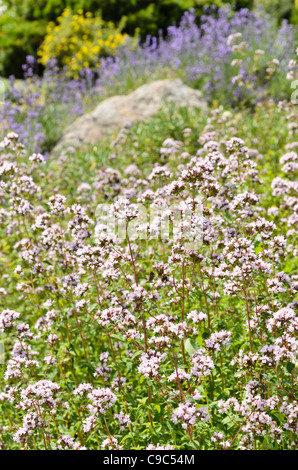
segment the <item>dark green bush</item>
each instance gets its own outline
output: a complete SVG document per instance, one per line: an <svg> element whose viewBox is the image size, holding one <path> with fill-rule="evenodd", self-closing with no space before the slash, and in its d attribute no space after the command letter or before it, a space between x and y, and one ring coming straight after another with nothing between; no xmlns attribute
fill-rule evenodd
<svg viewBox="0 0 298 470"><path fill-rule="evenodd" d="M227 3L234 3L237 9L245 7L252 7L254 0L241 0L239 1L227 0L158 0L154 1L150 0L100 0L96 2L100 7L102 14L104 20L111 20L115 22L119 21L122 16L127 16L127 21L126 32L133 35L136 28L140 28L143 39L147 34L156 35L159 30L165 30L170 25L178 21L181 17L183 12L194 7L199 17L202 13L203 7L207 5L215 5L219 7Z"/></svg>
<svg viewBox="0 0 298 470"><path fill-rule="evenodd" d="M27 55L35 55L38 48L44 36L47 23L45 20L23 21L17 17L6 13L0 16L0 75L8 77L8 76L13 74L17 76L18 78L22 76L22 64L25 63Z"/></svg>
<svg viewBox="0 0 298 470"><path fill-rule="evenodd" d="M74 10L83 9L84 11L97 12L101 11L104 19L114 21L119 21L122 16L127 16L129 20L129 27L134 29L142 24L145 30L144 32L156 31L160 28L163 28L176 21L181 17L182 12L191 8L196 8L199 12L204 5L215 4L213 5L221 6L226 3L235 4L236 9L253 6L253 0L179 0L3 0L9 9L15 10L17 16L30 21L44 19L48 21L52 21L56 19L67 6Z"/></svg>

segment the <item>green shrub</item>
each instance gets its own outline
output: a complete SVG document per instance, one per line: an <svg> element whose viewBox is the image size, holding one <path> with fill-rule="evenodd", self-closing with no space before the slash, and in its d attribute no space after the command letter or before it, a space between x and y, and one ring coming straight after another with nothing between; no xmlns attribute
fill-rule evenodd
<svg viewBox="0 0 298 470"><path fill-rule="evenodd" d="M22 64L25 63L27 55L34 55L39 46L42 41L47 25L46 21L22 21L14 15L8 12L0 16L0 75L7 76L14 74L18 77L22 77Z"/></svg>
<svg viewBox="0 0 298 470"><path fill-rule="evenodd" d="M99 15L94 16L88 11L85 15L81 9L75 14L67 7L58 19L58 26L54 22L50 22L47 27L47 33L38 53L40 57L40 62L45 66L50 59L56 59L59 66L66 66L71 76L78 78L80 71L83 67L100 68L100 57L113 55L116 48L122 45L129 38L127 34L121 34L122 26L120 21L118 29L112 22L104 22Z"/></svg>
<svg viewBox="0 0 298 470"><path fill-rule="evenodd" d="M116 22L120 20L122 16L127 16L127 22L126 31L130 34L134 33L135 28L139 27L143 38L148 34L154 35L158 34L159 30L165 30L170 25L178 21L181 17L184 11L194 8L198 16L201 16L204 6L211 5L222 6L227 3L233 3L237 9L245 7L252 7L254 0L241 0L239 1L227 0L158 0L154 1L150 0L99 0L98 4L102 12L103 20L111 20Z"/></svg>
<svg viewBox="0 0 298 470"><path fill-rule="evenodd" d="M292 20L293 16L297 10L295 7L295 0L254 0L255 7L261 6L265 11L269 13L280 21L284 19Z"/></svg>

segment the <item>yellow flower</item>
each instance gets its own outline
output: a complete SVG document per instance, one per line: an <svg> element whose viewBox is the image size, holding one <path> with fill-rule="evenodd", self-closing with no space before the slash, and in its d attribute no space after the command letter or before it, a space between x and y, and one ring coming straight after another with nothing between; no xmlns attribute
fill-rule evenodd
<svg viewBox="0 0 298 470"><path fill-rule="evenodd" d="M45 38L38 52L39 60L42 64L46 65L47 61L53 58L57 59L59 65L67 67L71 76L77 76L77 72L83 67L99 68L100 64L98 57L102 55L113 55L116 47L124 43L128 36L127 34L121 34L121 29L117 29L112 22L106 23L98 16L94 17L89 11L84 15L83 9L79 9L74 15L69 8L66 8L57 20L57 24L51 22L47 25Z"/></svg>

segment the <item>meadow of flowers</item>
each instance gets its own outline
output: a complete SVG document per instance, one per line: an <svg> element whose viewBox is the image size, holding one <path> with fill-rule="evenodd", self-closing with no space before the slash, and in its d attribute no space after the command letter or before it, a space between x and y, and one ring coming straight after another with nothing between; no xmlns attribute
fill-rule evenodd
<svg viewBox="0 0 298 470"><path fill-rule="evenodd" d="M268 17L260 19L245 9L229 20L227 10L222 10L217 18L205 17L205 35L192 21L192 13L186 13L179 27L170 29L170 39L157 46L151 38L147 45L131 51L121 50L114 60L104 59L98 77L83 69L81 79L67 80L63 72L53 63L41 80L35 75L32 57L24 68L27 79L20 88L11 80L2 112L3 139L0 144L0 330L1 334L0 397L0 445L2 449L147 450L258 450L297 449L298 399L297 391L298 225L298 115L295 100L290 100L297 67L294 32L286 23L274 33ZM129 77L136 84L140 78L139 70L148 68L148 77L170 70L197 82L211 100L208 114L168 105L148 121L136 124L126 123L118 134L84 150L67 149L53 158L42 153L49 113L62 127L63 115L75 106L73 118L98 98L117 89L128 90ZM109 92L103 79L111 76Z"/></svg>
<svg viewBox="0 0 298 470"><path fill-rule="evenodd" d="M295 40L297 36L297 28L284 22L279 26L267 15L254 13L246 8L234 13L229 7L219 9L215 15L206 15L202 17L200 27L196 23L194 11L185 12L178 26L169 27L167 37L148 37L146 42L136 47L135 37L114 50L114 56L100 58L100 68L83 66L82 62L96 63L90 42L88 59L86 50L82 51L82 31L79 32L79 39L73 44L74 27L73 23L62 29L58 24L55 39L51 35L45 41L41 49L42 61L48 64L42 78L37 73L39 69L37 59L29 55L23 67L26 80L21 82L12 76L8 80L3 107L0 108L0 136L4 137L8 131L12 130L18 134L28 151L48 153L60 138L64 128L78 116L91 109L101 100L112 95L130 92L144 83L157 78L171 78L180 77L187 84L203 91L208 100L235 107L249 104L251 107L269 95L276 101L291 97L291 90L286 75L290 72L289 61L295 58ZM70 63L69 49L72 45L75 49L74 61ZM68 50L63 52L63 37L67 40ZM83 32L90 19L86 18L81 27ZM62 59L69 65L62 68L58 66ZM80 76L71 80L68 75L74 72ZM236 33L234 40L228 43L228 37ZM68 14L64 19L69 23L71 19ZM58 54L56 50L57 42L60 43ZM82 68L79 72L76 67L82 64ZM242 36L236 37L240 31Z"/></svg>

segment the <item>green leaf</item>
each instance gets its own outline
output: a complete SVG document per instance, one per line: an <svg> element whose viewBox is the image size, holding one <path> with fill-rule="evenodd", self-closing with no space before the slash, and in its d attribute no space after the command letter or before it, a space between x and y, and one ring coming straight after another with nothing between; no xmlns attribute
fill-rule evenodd
<svg viewBox="0 0 298 470"><path fill-rule="evenodd" d="M290 375L295 368L295 364L291 363L292 362L288 362L286 366L288 373L289 371Z"/></svg>
<svg viewBox="0 0 298 470"><path fill-rule="evenodd" d="M222 215L224 219L228 222L232 222L233 221L231 216L229 212L227 211L226 210L224 214L222 214Z"/></svg>
<svg viewBox="0 0 298 470"><path fill-rule="evenodd" d="M196 451L197 450L201 450L200 443L195 441L192 442L192 443Z"/></svg>
<svg viewBox="0 0 298 470"><path fill-rule="evenodd" d="M198 347L197 343L194 341L190 339L187 339L185 343L185 348L189 355L193 355Z"/></svg>

